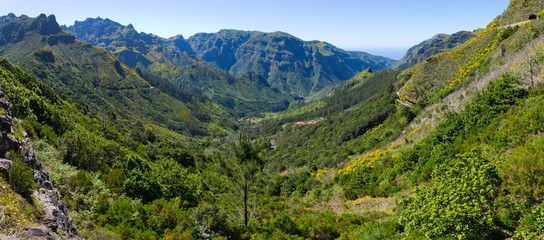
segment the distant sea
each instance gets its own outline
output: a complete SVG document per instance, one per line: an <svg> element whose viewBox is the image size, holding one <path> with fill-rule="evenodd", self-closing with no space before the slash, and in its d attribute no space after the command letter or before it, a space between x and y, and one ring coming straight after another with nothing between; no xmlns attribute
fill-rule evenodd
<svg viewBox="0 0 544 240"><path fill-rule="evenodd" d="M399 60L404 56L406 52L410 47L370 47L368 48L348 48L345 50L356 51L361 51L369 53L375 55L387 57L395 60Z"/></svg>

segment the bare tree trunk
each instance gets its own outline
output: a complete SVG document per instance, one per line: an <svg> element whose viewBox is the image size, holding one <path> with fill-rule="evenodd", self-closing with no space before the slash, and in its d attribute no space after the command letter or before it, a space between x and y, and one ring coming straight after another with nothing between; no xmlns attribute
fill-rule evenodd
<svg viewBox="0 0 544 240"><path fill-rule="evenodd" d="M535 64L533 59L531 59L529 60L530 80L530 87L533 88L534 88L534 82L535 66L534 66Z"/></svg>
<svg viewBox="0 0 544 240"><path fill-rule="evenodd" d="M244 189L244 200L243 198L244 204L244 226L247 227L248 225L248 211L247 207L248 197L248 184L249 183L245 182Z"/></svg>

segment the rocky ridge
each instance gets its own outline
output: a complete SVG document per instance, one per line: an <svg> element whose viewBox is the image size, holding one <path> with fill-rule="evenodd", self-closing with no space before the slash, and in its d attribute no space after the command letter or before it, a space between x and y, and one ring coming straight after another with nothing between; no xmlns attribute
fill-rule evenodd
<svg viewBox="0 0 544 240"><path fill-rule="evenodd" d="M53 187L48 173L40 162L36 157L32 146L29 141L27 134L19 128L21 121L13 117L13 105L7 101L5 93L0 90L0 173L7 177L12 163L10 153L12 151L16 152L23 160L27 164L33 169L34 180L40 186L33 193L36 202L43 207L44 218L41 223L46 227L28 227L19 237L25 239L63 239L63 237L70 239L79 239L77 229L68 215L68 211L66 206L61 199L59 191Z"/></svg>

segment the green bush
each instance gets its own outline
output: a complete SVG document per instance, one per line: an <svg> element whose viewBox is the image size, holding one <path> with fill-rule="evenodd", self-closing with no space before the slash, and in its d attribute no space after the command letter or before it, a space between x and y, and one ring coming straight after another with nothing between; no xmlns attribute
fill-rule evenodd
<svg viewBox="0 0 544 240"><path fill-rule="evenodd" d="M85 192L91 191L93 187L92 178L92 177L82 170L79 170L77 173L69 177L68 182L68 184L72 190L75 190L76 188L80 188Z"/></svg>
<svg viewBox="0 0 544 240"><path fill-rule="evenodd" d="M64 162L77 167L85 170L94 171L103 170L104 166L101 148L92 140L92 136L86 132L80 131L71 131L65 134L64 133L63 144L65 149L63 158Z"/></svg>
<svg viewBox="0 0 544 240"><path fill-rule="evenodd" d="M473 152L458 156L458 159L435 171L433 175L435 181L428 186L422 186L415 189L415 196L404 199L400 205L401 211L401 224L404 225L406 231L410 232L419 230L428 237L432 239L443 237L452 237L460 239L486 239L495 236L494 227L494 202L500 182L500 178L494 165Z"/></svg>
<svg viewBox="0 0 544 240"><path fill-rule="evenodd" d="M513 239L544 239L544 205L539 205L541 206L535 208L532 212L520 220L520 228L519 226L514 235Z"/></svg>
<svg viewBox="0 0 544 240"><path fill-rule="evenodd" d="M30 201L33 189L39 187L34 181L33 177L32 170L27 164L23 162L21 158L15 154L11 153L14 155L12 162L12 165L9 171L9 176L8 183L11 185L12 189L23 197Z"/></svg>
<svg viewBox="0 0 544 240"><path fill-rule="evenodd" d="M501 34L500 37L500 41L502 41L508 38L514 34L516 33L519 28L519 26L514 26L516 27L509 27L504 30Z"/></svg>
<svg viewBox="0 0 544 240"><path fill-rule="evenodd" d="M217 206L201 206L203 207L198 207L193 210L193 214L194 224L199 231L201 238L206 239L210 239L221 236L227 236L232 235L231 228L228 223L226 214L220 210Z"/></svg>
<svg viewBox="0 0 544 240"><path fill-rule="evenodd" d="M297 234L298 232L297 226L296 224L290 216L286 214L282 214L273 224L273 225L275 228L280 230L285 233L290 234Z"/></svg>
<svg viewBox="0 0 544 240"><path fill-rule="evenodd" d="M400 225L396 221L390 220L379 222L367 222L363 225L357 230L353 234L354 239L363 240L369 240L392 239L400 239Z"/></svg>
<svg viewBox="0 0 544 240"><path fill-rule="evenodd" d="M122 193L123 189L123 184L127 177L126 171L122 169L116 168L112 170L108 173L109 174L103 176L102 179L105 183L108 189L113 192L118 194Z"/></svg>
<svg viewBox="0 0 544 240"><path fill-rule="evenodd" d="M544 171L544 162L541 155L544 151L544 138L541 138L531 143L515 148L512 152L499 166L499 171L501 176L504 180L503 188L508 192L516 196L517 199L529 200L529 205L544 199L544 177L542 174Z"/></svg>
<svg viewBox="0 0 544 240"><path fill-rule="evenodd" d="M124 182L123 188L127 196L141 199L145 204L161 197L161 186L157 183L156 179L153 179L147 172L143 172L137 169L133 169L130 173L128 177Z"/></svg>

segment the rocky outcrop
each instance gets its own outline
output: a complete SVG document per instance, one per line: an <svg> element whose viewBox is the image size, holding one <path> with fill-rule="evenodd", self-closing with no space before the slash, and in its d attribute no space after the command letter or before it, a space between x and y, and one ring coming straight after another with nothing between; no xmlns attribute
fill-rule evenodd
<svg viewBox="0 0 544 240"><path fill-rule="evenodd" d="M12 125L13 105L7 101L6 96L1 90L0 93L0 153L0 174L6 177L8 176L8 173L11 166L11 160L7 159L4 159L8 152L12 149L17 148L17 144L9 134L13 132Z"/></svg>
<svg viewBox="0 0 544 240"><path fill-rule="evenodd" d="M0 114L0 174L8 174L11 164L10 156L11 152L16 152L22 159L27 164L33 169L34 179L39 186L34 192L34 196L37 202L43 207L44 217L43 223L46 227L38 228L30 228L25 231L23 235L23 239L62 239L57 232L61 231L63 236L70 239L79 239L77 231L72 221L69 217L66 205L62 202L60 194L53 186L50 179L47 171L45 171L40 161L36 158L33 148L30 143L26 133L20 129L17 129L19 138L15 136L14 126L18 126L18 120L13 117L13 105L7 101L5 94L0 89L0 106L3 114Z"/></svg>
<svg viewBox="0 0 544 240"><path fill-rule="evenodd" d="M70 34L63 33L62 30L58 24L54 15L47 16L42 14L35 18L31 19L25 15L21 15L18 19L14 14L10 14L0 20L0 22L5 22L9 23L5 25L0 29L2 33L2 37L0 37L0 45L18 42L24 39L26 33L31 32L36 32L43 35L48 36L66 36Z"/></svg>
<svg viewBox="0 0 544 240"><path fill-rule="evenodd" d="M5 159L0 159L0 176L5 177L3 178L8 178L9 176L9 169L11 168L12 162L11 160Z"/></svg>
<svg viewBox="0 0 544 240"><path fill-rule="evenodd" d="M62 239L57 233L52 231L48 228L42 227L31 227L31 228L24 229L26 230L21 235L21 239L34 240L62 240Z"/></svg>

